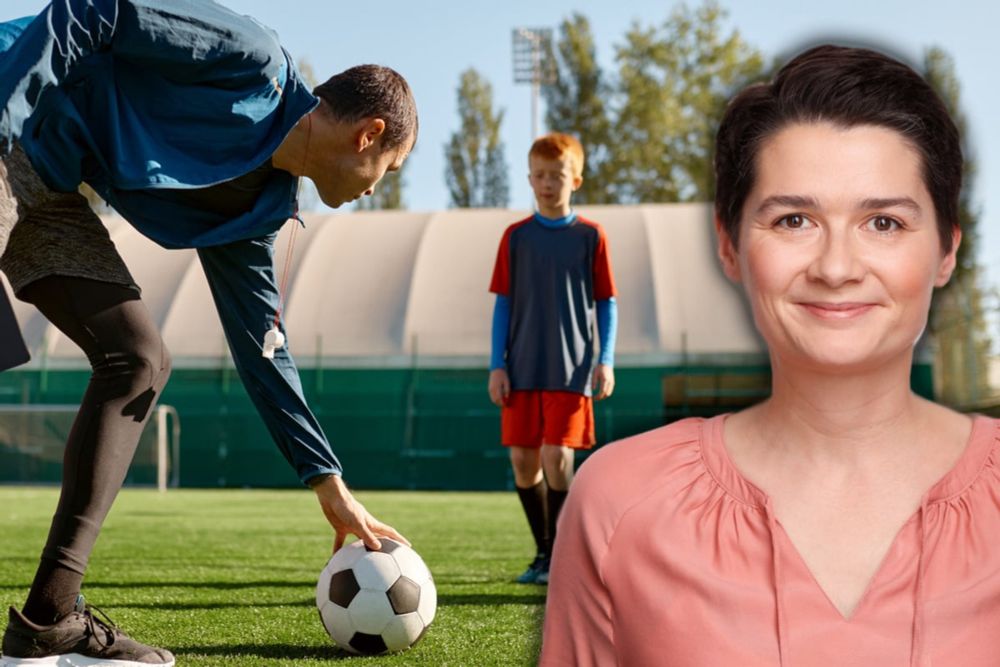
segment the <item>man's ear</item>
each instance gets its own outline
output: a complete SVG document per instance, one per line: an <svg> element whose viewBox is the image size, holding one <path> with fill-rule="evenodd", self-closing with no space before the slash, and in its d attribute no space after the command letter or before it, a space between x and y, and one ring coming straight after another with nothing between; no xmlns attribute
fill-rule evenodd
<svg viewBox="0 0 1000 667"><path fill-rule="evenodd" d="M384 120L380 118L367 118L358 122L355 128L355 147L359 153L371 146L384 134L386 124Z"/></svg>
<svg viewBox="0 0 1000 667"><path fill-rule="evenodd" d="M738 258L738 254L732 239L729 233L717 215L713 218L717 239L717 253L726 276L735 283L739 283L742 281Z"/></svg>
<svg viewBox="0 0 1000 667"><path fill-rule="evenodd" d="M581 186L583 182L582 176L574 177L572 190L574 191L578 190Z"/></svg>
<svg viewBox="0 0 1000 667"><path fill-rule="evenodd" d="M952 230L952 239L951 250L946 254L943 257L936 276L934 285L939 288L945 286L950 279L957 265L957 254L962 238L962 233L960 228L956 226Z"/></svg>

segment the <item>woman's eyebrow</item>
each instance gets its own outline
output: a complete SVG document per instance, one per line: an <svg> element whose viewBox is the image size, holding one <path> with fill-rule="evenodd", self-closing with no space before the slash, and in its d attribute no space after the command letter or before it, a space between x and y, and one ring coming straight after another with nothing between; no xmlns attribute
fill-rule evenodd
<svg viewBox="0 0 1000 667"><path fill-rule="evenodd" d="M792 208L811 209L819 208L819 202L814 198L809 196L797 195L773 195L764 199L754 214L759 215L770 209L778 207Z"/></svg>
<svg viewBox="0 0 1000 667"><path fill-rule="evenodd" d="M914 199L904 196L902 197L878 198L869 198L861 201L859 207L863 209L884 209L898 207L910 209L913 213L919 216L923 212L920 206Z"/></svg>

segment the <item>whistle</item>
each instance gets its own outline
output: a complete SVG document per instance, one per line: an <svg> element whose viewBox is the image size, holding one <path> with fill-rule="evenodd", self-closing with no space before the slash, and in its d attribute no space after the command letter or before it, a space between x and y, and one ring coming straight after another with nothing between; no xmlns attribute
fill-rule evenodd
<svg viewBox="0 0 1000 667"><path fill-rule="evenodd" d="M264 337L262 352L262 357L269 359L273 359L276 350L281 349L285 343L285 336L275 327L267 331Z"/></svg>

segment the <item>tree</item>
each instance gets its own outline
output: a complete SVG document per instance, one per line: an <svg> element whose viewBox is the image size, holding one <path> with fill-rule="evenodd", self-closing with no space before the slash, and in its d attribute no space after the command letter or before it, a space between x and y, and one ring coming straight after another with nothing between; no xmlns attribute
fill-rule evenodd
<svg viewBox="0 0 1000 667"><path fill-rule="evenodd" d="M709 201L712 197L712 157L715 132L727 101L737 90L763 77L764 65L760 52L746 43L736 30L724 35L722 24L727 13L713 2L709 2L693 10L682 5L659 27L644 27L636 22L626 34L624 43L616 48L616 58L619 68L618 92L622 99L614 127L615 151L614 184L620 200L628 203L690 201Z"/></svg>
<svg viewBox="0 0 1000 667"><path fill-rule="evenodd" d="M457 95L460 129L453 134L445 147L446 166L445 175L450 195L451 205L457 207L506 207L509 200L508 169L504 155L504 146L500 138L500 129L504 113L502 109L494 111L492 85L474 69L470 68L461 74Z"/></svg>
<svg viewBox="0 0 1000 667"><path fill-rule="evenodd" d="M389 210L406 208L403 198L403 192L405 185L405 181L403 177L403 169L393 172L387 172L375 187L372 195L358 199L355 208L359 210Z"/></svg>
<svg viewBox="0 0 1000 667"><path fill-rule="evenodd" d="M960 109L960 87L953 60L944 50L933 46L925 51L923 64L924 76L941 96L963 139L964 166L962 190L959 203L959 220L963 236L958 252L956 269L948 285L936 292L932 306L931 327L937 344L936 371L942 400L958 407L974 407L978 401L990 394L987 370L992 342L988 333L982 268L975 259L979 243L978 225L979 211L973 202L973 181L976 171L975 158L970 154L967 138L967 122Z"/></svg>
<svg viewBox="0 0 1000 667"><path fill-rule="evenodd" d="M582 204L615 203L616 199L609 169L612 165L611 124L607 109L612 90L597 62L595 45L588 18L576 12L561 23L559 40L554 53L550 55L556 65L556 82L541 89L546 103L546 124L550 130L572 134L580 140L586 153L583 185L574 195L574 202Z"/></svg>

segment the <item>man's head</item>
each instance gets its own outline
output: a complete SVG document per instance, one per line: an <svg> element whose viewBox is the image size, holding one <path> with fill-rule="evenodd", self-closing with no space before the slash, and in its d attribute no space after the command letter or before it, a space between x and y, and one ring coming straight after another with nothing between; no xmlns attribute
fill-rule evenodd
<svg viewBox="0 0 1000 667"><path fill-rule="evenodd" d="M584 152L581 144L575 137L561 133L551 133L535 140L529 152L529 182L535 195L539 212L548 217L561 217L569 212L571 194L582 185L582 175L584 164Z"/></svg>
<svg viewBox="0 0 1000 667"><path fill-rule="evenodd" d="M391 68L375 65L360 65L332 77L312 91L321 101L320 107L311 115L316 127L305 129L311 136L308 141L306 174L313 180L323 202L334 208L372 192L386 172L399 170L415 144L418 131L418 116L412 91L403 77Z"/></svg>
<svg viewBox="0 0 1000 667"><path fill-rule="evenodd" d="M368 64L353 67L332 77L312 91L323 102L321 109L338 121L352 123L368 118L381 118L386 125L381 138L383 150L392 150L407 142L411 145L416 141L418 130L418 116L412 91L404 78L396 71L387 67Z"/></svg>

